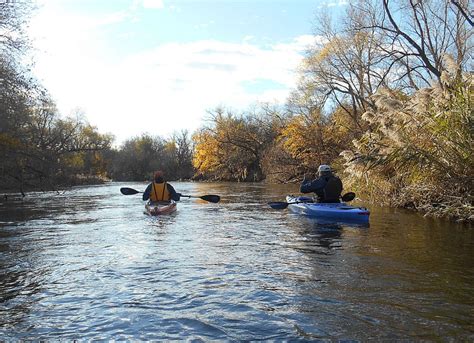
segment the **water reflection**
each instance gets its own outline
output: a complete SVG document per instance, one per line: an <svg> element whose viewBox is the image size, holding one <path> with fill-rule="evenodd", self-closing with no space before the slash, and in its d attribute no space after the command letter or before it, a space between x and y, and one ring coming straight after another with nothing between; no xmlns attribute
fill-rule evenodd
<svg viewBox="0 0 474 343"><path fill-rule="evenodd" d="M274 186L259 184L191 183L177 182L175 188L180 192L193 195L218 194L223 198L218 205L187 198L179 203L177 212L169 216L151 217L144 215L144 204L139 196L122 196L118 190L123 186L144 190L146 183L108 185L78 188L62 195L40 194L37 201L0 209L0 336L7 340L73 339L174 340L291 340L336 339L351 340L413 339L436 340L440 338L468 340L472 337L472 311L474 278L472 253L474 245L473 232L453 225L391 210L372 208L370 228L347 223L329 223L269 208L266 203L294 192L294 185Z"/></svg>

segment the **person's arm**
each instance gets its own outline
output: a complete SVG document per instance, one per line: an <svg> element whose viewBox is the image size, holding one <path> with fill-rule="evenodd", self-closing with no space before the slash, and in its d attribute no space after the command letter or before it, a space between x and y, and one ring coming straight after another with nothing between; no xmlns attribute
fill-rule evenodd
<svg viewBox="0 0 474 343"><path fill-rule="evenodd" d="M302 183L300 186L300 192L303 193L308 193L312 192L311 187L311 180L305 181L304 179Z"/></svg>
<svg viewBox="0 0 474 343"><path fill-rule="evenodd" d="M300 186L300 192L303 193L308 193L311 191L308 191L309 184L311 183L311 180L307 180L306 177L306 173L304 173L304 176L302 182Z"/></svg>
<svg viewBox="0 0 474 343"><path fill-rule="evenodd" d="M324 188L325 182L322 178L319 178L312 181L303 181L303 182L300 187L300 192L303 193L307 193L316 192Z"/></svg>
<svg viewBox="0 0 474 343"><path fill-rule="evenodd" d="M180 199L181 193L177 193L172 185L171 185L167 183L167 188L170 194L172 200L176 201L180 201Z"/></svg>
<svg viewBox="0 0 474 343"><path fill-rule="evenodd" d="M152 187L152 186L151 182L147 187L143 194L142 199L144 201L148 200L149 199Z"/></svg>

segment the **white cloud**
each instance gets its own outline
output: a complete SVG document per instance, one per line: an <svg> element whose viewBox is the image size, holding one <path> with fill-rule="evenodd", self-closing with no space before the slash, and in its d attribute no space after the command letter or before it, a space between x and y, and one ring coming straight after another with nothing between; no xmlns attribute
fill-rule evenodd
<svg viewBox="0 0 474 343"><path fill-rule="evenodd" d="M337 0L339 1L329 2L327 4L328 8L329 7L344 6L349 4L348 0Z"/></svg>
<svg viewBox="0 0 474 343"><path fill-rule="evenodd" d="M144 0L142 1L142 5L144 8L151 9L160 9L164 8L164 4L162 0Z"/></svg>
<svg viewBox="0 0 474 343"><path fill-rule="evenodd" d="M315 39L311 36L298 36L291 42L277 44L263 48L246 39L241 43L230 43L214 40L204 40L187 43L172 43L156 46L132 55L121 57L109 54L106 49L109 42L104 42L98 28L106 23L112 23L123 18L120 13L96 19L66 16L62 13L44 13L32 26L32 31L37 38L38 49L36 72L57 102L62 113L67 114L76 107L84 108L88 120L102 132L110 132L116 135L119 142L144 132L164 136L181 129L195 130L200 127L207 110L222 104L235 108L244 109L257 101L285 101L289 89L294 87L296 78L295 71L301 60L304 49ZM260 92L251 92L243 85L253 80L271 80L280 86ZM51 14L58 20L51 21Z"/></svg>

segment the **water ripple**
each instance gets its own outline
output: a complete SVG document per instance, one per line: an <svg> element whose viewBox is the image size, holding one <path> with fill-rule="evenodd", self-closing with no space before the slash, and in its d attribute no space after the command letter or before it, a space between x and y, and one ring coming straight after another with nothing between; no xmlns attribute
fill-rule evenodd
<svg viewBox="0 0 474 343"><path fill-rule="evenodd" d="M295 193L294 186L272 186L261 184L212 183L175 183L175 188L186 194L221 194L222 200L218 205L191 199L180 201L176 214L156 218L143 215L143 203L139 196L122 196L118 189L123 186L144 189L145 185L112 183L103 186L79 187L60 195L39 193L36 200L0 206L0 337L5 340L167 340L224 341L271 340L284 341L341 340L462 340L473 340L472 312L474 276L472 256L474 233L451 224L429 221L417 215L373 208L370 228L344 224L324 223L268 208L267 201L283 199L284 194Z"/></svg>

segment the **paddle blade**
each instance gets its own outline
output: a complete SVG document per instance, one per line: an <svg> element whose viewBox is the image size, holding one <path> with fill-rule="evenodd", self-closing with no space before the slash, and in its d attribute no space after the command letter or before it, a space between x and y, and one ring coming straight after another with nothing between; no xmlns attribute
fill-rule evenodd
<svg viewBox="0 0 474 343"><path fill-rule="evenodd" d="M126 187L122 187L124 188L120 188L120 192L124 195L131 195L135 194L140 193L140 192L134 189Z"/></svg>
<svg viewBox="0 0 474 343"><path fill-rule="evenodd" d="M218 203L220 200L220 196L216 195L205 195L200 197L201 199L212 203Z"/></svg>
<svg viewBox="0 0 474 343"><path fill-rule="evenodd" d="M353 200L355 197L355 193L353 192L349 192L345 194L340 198L345 202L348 202Z"/></svg>
<svg viewBox="0 0 474 343"><path fill-rule="evenodd" d="M285 202L268 202L268 205L274 209L286 209L288 207L289 203Z"/></svg>

